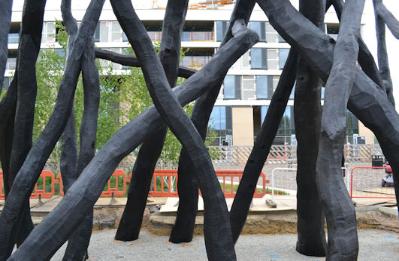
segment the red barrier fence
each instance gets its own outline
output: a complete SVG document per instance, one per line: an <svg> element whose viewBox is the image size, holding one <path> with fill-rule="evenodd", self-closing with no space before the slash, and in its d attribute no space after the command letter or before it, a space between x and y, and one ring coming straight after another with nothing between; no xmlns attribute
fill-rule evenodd
<svg viewBox="0 0 399 261"><path fill-rule="evenodd" d="M5 194L3 180L3 173L0 169L0 200L4 200L5 198Z"/></svg>
<svg viewBox="0 0 399 261"><path fill-rule="evenodd" d="M124 171L120 169L117 169L110 178L107 183L101 195L101 197L123 197L126 195L127 183L127 176L126 176Z"/></svg>
<svg viewBox="0 0 399 261"><path fill-rule="evenodd" d="M358 166L357 166L352 168L350 175L350 194L351 198L377 198L386 199L395 198L394 189L393 187L385 187L385 184L383 184L383 179L387 174L385 171L385 167Z"/></svg>
<svg viewBox="0 0 399 261"><path fill-rule="evenodd" d="M151 187L150 192L150 196L157 197L178 197L177 186L178 179L177 174L177 170L156 170L154 173ZM218 178L225 196L227 198L234 198L240 181L243 173L241 170L217 170L216 174ZM265 173L262 172L260 177L261 183L254 193L254 197L259 198L264 196L267 192L266 185L268 182Z"/></svg>
<svg viewBox="0 0 399 261"><path fill-rule="evenodd" d="M177 186L178 179L177 174L177 170L156 170L154 173L151 187L149 195L153 197L178 197ZM57 174L57 178L50 170L43 170L31 195L31 198L39 198L48 199L56 195L64 196L61 174ZM100 197L124 197L127 193L127 184L131 177L125 174L124 170L117 169L108 181ZM235 195L240 181L242 177L242 171L238 170L217 170L216 173L226 198L233 198ZM262 172L260 178L254 197L258 198L264 196L267 192L266 185L268 182L265 173ZM3 175L0 170L0 200L5 198L3 179Z"/></svg>
<svg viewBox="0 0 399 261"><path fill-rule="evenodd" d="M35 199L36 198L41 198L48 199L54 196L55 192L55 181L56 179L54 175L51 171L47 170L43 170L37 182L31 195L31 198Z"/></svg>

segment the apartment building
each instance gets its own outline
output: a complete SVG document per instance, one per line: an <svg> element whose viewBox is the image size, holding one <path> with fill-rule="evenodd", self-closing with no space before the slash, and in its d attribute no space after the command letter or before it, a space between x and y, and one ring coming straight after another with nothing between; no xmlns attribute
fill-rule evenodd
<svg viewBox="0 0 399 261"><path fill-rule="evenodd" d="M213 131L214 137L213 143L219 145L251 146L266 114L271 98L276 87L288 54L290 46L284 41L270 24L262 10L256 6L248 26L258 34L261 41L239 59L229 71L213 111L209 125ZM182 45L185 55L180 64L193 68L198 69L208 62L219 47L226 31L233 7L233 1L228 0L200 1L191 1L182 38ZM130 46L113 13L110 5L107 0L94 36L97 47L123 53ZM132 1L150 36L153 41L161 41L162 22L167 0L134 0ZM42 41L42 48L54 48L63 56L63 51L56 41L56 30L55 21L61 20L60 5L60 0L47 1ZM16 52L18 46L23 0L14 0L12 23L9 35L9 57L7 65L6 79L4 84L7 88L16 65ZM279 129L275 142L277 144L290 144L295 143L295 135L293 104L294 93L292 94ZM367 143L374 143L374 136L348 111L348 142L357 141L356 136L364 136ZM330 10L327 14L326 21L326 31L334 37L338 32L339 25L334 11ZM73 13L77 20L81 21L89 1L73 1ZM363 34L367 33L369 39L373 36L368 33L367 26L374 18L367 14L363 26ZM127 69L120 65L112 64L115 73L123 73ZM108 62L102 61L103 65L108 66ZM292 1L296 6L298 1ZM322 99L324 92L324 87L322 91Z"/></svg>

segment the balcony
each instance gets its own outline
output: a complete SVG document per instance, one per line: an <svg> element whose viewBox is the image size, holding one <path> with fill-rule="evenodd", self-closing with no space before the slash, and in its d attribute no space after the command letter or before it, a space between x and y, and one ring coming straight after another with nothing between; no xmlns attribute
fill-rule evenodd
<svg viewBox="0 0 399 261"><path fill-rule="evenodd" d="M182 41L214 41L214 33L212 32L183 32L182 37Z"/></svg>
<svg viewBox="0 0 399 261"><path fill-rule="evenodd" d="M182 66L185 66L194 69L199 69L203 67L204 65L208 63L211 58L210 56L184 56L182 62L181 61Z"/></svg>

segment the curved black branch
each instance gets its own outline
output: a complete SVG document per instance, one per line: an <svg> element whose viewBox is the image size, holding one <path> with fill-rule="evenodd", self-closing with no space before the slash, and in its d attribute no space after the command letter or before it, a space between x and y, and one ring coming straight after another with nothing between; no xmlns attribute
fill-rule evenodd
<svg viewBox="0 0 399 261"><path fill-rule="evenodd" d="M4 74L6 67L8 56L8 38L9 30L11 22L12 6L13 0L5 0L0 2L0 94L3 86L4 76Z"/></svg>
<svg viewBox="0 0 399 261"><path fill-rule="evenodd" d="M151 41L142 23L135 12L130 0L112 0L111 3L116 16L127 36L138 58L142 64L142 69L147 85L150 94L157 109L168 126L186 150L190 152L189 155L195 170L198 174L199 186L203 195L205 208L204 219L204 225L205 243L209 260L236 260L227 207L224 196L215 173L210 157L201 138L192 122L187 116L169 87L169 85L161 64L157 58L153 49Z"/></svg>
<svg viewBox="0 0 399 261"><path fill-rule="evenodd" d="M11 236L11 232L17 221L23 204L29 197L44 165L65 127L72 106L74 94L81 66L80 61L85 48L90 39L93 34L103 6L104 0L92 0L85 15L72 51L69 57L65 71L65 74L60 87L54 111L44 130L30 151L16 177L0 217L0 253L4 253L3 248L5 248ZM40 257L40 248L36 250L22 255L19 259L26 260Z"/></svg>
<svg viewBox="0 0 399 261"><path fill-rule="evenodd" d="M75 37L77 33L78 29L77 23L75 19L72 14L71 9L71 0L62 0L61 5L61 13L62 15L63 23L67 32L70 37Z"/></svg>
<svg viewBox="0 0 399 261"><path fill-rule="evenodd" d="M197 176L192 169L192 164L186 150L182 149L180 154L178 172L178 181L179 204L176 219L170 236L169 241L174 243L189 242L192 240L198 204L198 182L195 177ZM220 77L220 82L216 83L208 92L197 100L194 107L191 118L202 139L205 140L207 133L209 119L227 71ZM246 25L256 2L252 0L248 1L240 0L236 2L231 18L228 30L221 45L222 46L232 38L234 33L240 30L246 30ZM235 239L233 229L233 241ZM235 26L234 31L232 26Z"/></svg>
<svg viewBox="0 0 399 261"><path fill-rule="evenodd" d="M237 192L230 211L230 218L232 229L233 237L236 242L245 223L257 184L261 172L268 155L274 139L276 135L287 104L295 82L297 62L297 56L294 50L291 49L282 73L277 87L274 93L271 101L261 129L255 141L254 146L246 163L241 181L238 187Z"/></svg>
<svg viewBox="0 0 399 261"><path fill-rule="evenodd" d="M82 173L80 177L72 186L60 203L31 233L29 237L14 254L13 259L19 261L18 257L27 256L35 249L41 249L39 257L48 258L64 243L94 205L100 195L107 181L121 160L139 145L147 135L151 135L157 132L161 126L159 121L160 117L156 109L152 107L119 130L95 156ZM174 91L181 105L185 105L203 95L212 86L220 81L220 77L246 52L258 41L258 36L249 30L236 36L223 46L203 68L183 83L182 87L176 87ZM41 240L36 240L39 236Z"/></svg>
<svg viewBox="0 0 399 261"><path fill-rule="evenodd" d="M125 66L137 67L141 67L141 65L137 58L133 56L121 54L106 50L98 49L100 48L95 48L95 52L96 58L107 60ZM180 66L178 70L178 76L184 78L188 78L193 75L196 71L196 70L187 67L181 66Z"/></svg>
<svg viewBox="0 0 399 261"><path fill-rule="evenodd" d="M378 1L374 1L376 14L381 18L390 30L393 35L396 39L399 39L399 22L395 17L386 7L383 3L382 0L376 0Z"/></svg>
<svg viewBox="0 0 399 261"><path fill-rule="evenodd" d="M339 35L334 51L334 58L332 68L326 86L325 102L323 107L322 126L317 164L317 183L319 192L327 222L328 232L328 253L327 258L330 260L356 260L358 253L358 242L355 210L351 199L346 189L342 175L341 164L346 134L346 109L356 74L359 48L358 40L360 36L361 19L364 7L364 0L354 0L346 2L343 10Z"/></svg>
<svg viewBox="0 0 399 261"><path fill-rule="evenodd" d="M359 55L358 60L361 67L366 74L376 83L383 89L385 88L380 74L376 63L374 58L363 39L360 36L359 41ZM341 19L341 15L343 10L344 3L343 0L332 0L332 3L337 14L339 20Z"/></svg>
<svg viewBox="0 0 399 261"><path fill-rule="evenodd" d="M61 170L63 179L68 180L68 182L65 193L80 174L93 157L95 153L95 148L100 94L99 81L99 75L95 64L94 43L93 37L89 42L82 58L82 72L84 95L84 108L80 132L80 145L79 156L77 155L75 129L73 118L73 110L67 126L64 132L64 148L61 162L64 166L65 172ZM83 260L88 258L87 250L89 245L92 228L93 211L90 211L81 224L70 238L63 258L64 261L73 260ZM69 36L68 54L76 40L77 28L77 24L71 12L71 0L63 0L61 8L65 26Z"/></svg>
<svg viewBox="0 0 399 261"><path fill-rule="evenodd" d="M148 193L150 189L153 174L157 161L161 154L163 147L167 131L167 126L166 125L155 135L148 136L141 146L136 159L132 173L132 179L129 187L128 198L115 238L116 240L129 241L134 240L138 238L142 222L143 215L147 201ZM185 21L188 5L188 0L169 0L166 9L162 32L162 39L160 51L160 60L167 78L170 86L174 88L177 78L178 72L181 42L181 35Z"/></svg>
<svg viewBox="0 0 399 261"><path fill-rule="evenodd" d="M31 147L32 142L33 122L37 88L35 66L40 48L44 11L46 0L39 1L28 1L24 6L22 20L22 27L19 45L18 58L16 78L16 105L12 110L16 113L8 119L10 126L5 127L11 131L13 128L13 132L8 132L4 138L12 140L11 146L6 149L9 156L9 162L3 162L2 166L9 164L8 169L4 174L8 183L9 189L13 184L16 175L24 161ZM0 254L0 256L5 255L9 255L13 249L14 243L21 244L33 228L33 223L30 216L29 200L25 200L20 217L17 222L18 225L13 228L13 235L8 244L8 250Z"/></svg>
<svg viewBox="0 0 399 261"><path fill-rule="evenodd" d="M384 154L393 166L394 173L396 201L399 201L399 185L397 181L397 175L399 172L399 117L394 108L388 99L386 93L361 70L357 67L356 77L348 103L348 109L367 127L373 131L379 141ZM324 34L296 11L289 1L285 0L276 1L266 0L256 0L268 16L271 23L284 38L305 57L309 64L313 66L325 82L327 80L332 64L333 57L334 43L330 37ZM304 41L302 35L307 35L311 41Z"/></svg>
<svg viewBox="0 0 399 261"><path fill-rule="evenodd" d="M377 50L379 70L381 77L383 81L383 86L387 94L388 98L393 105L395 105L395 102L393 94L393 84L392 82L388 55L386 43L386 31L385 27L384 18L378 14L379 7L382 3L382 0L373 0L375 15L376 30L377 46Z"/></svg>

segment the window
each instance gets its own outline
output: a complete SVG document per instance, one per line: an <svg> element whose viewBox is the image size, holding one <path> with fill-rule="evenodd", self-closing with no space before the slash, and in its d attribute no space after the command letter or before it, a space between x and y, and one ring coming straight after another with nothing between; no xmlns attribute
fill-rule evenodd
<svg viewBox="0 0 399 261"><path fill-rule="evenodd" d="M347 110L346 116L347 118L347 135L349 136L353 136L353 134L358 134L359 132L358 120L351 112Z"/></svg>
<svg viewBox="0 0 399 261"><path fill-rule="evenodd" d="M108 22L106 21L100 21L99 24L100 38L100 42L109 42L109 26L110 26Z"/></svg>
<svg viewBox="0 0 399 261"><path fill-rule="evenodd" d="M229 75L225 77L224 82L224 89L223 87L224 93L224 99L240 99L241 97L241 77L239 76L235 76Z"/></svg>
<svg viewBox="0 0 399 261"><path fill-rule="evenodd" d="M216 21L216 41L221 42L222 42L229 26L229 22L225 21Z"/></svg>
<svg viewBox="0 0 399 261"><path fill-rule="evenodd" d="M56 38L56 33L55 22L44 22L43 26L42 35L42 42L47 43L51 43L55 42Z"/></svg>
<svg viewBox="0 0 399 261"><path fill-rule="evenodd" d="M280 49L279 52L279 65L280 69L283 69L285 65L286 61L288 57L289 51L289 49Z"/></svg>
<svg viewBox="0 0 399 261"><path fill-rule="evenodd" d="M270 43L275 43L279 42L279 36L277 32L270 24L271 23L266 22L265 24L266 32L266 41Z"/></svg>
<svg viewBox="0 0 399 261"><path fill-rule="evenodd" d="M267 62L266 64L267 58L266 49L262 48L252 48L250 53L251 59L250 64L251 62L251 68L254 69L267 69Z"/></svg>
<svg viewBox="0 0 399 261"><path fill-rule="evenodd" d="M289 144L291 141L291 135L296 133L295 132L294 121L294 117L293 106L287 106L280 124L275 140L274 144Z"/></svg>
<svg viewBox="0 0 399 261"><path fill-rule="evenodd" d="M257 75L259 76L256 76L256 98L259 99L268 99L269 97L269 92L268 88L269 84L268 80L268 76L261 75Z"/></svg>
<svg viewBox="0 0 399 261"><path fill-rule="evenodd" d="M94 41L96 42L100 42L100 22L99 22L96 27L96 29L94 35Z"/></svg>
<svg viewBox="0 0 399 261"><path fill-rule="evenodd" d="M19 33L9 33L8 36L8 43L11 44L15 44L19 42Z"/></svg>
<svg viewBox="0 0 399 261"><path fill-rule="evenodd" d="M280 78L280 76L276 76L278 75L274 76L271 76L269 79L270 82L272 86L272 93L274 93L278 85Z"/></svg>
<svg viewBox="0 0 399 261"><path fill-rule="evenodd" d="M121 42L122 38L122 30L118 22L119 21L112 21L111 24L111 31L112 29L111 38L112 42Z"/></svg>
<svg viewBox="0 0 399 261"><path fill-rule="evenodd" d="M266 33L265 24L266 23L257 21L255 22L249 22L248 25L249 29L253 30L254 31L258 34L260 42L261 41L266 41Z"/></svg>
<svg viewBox="0 0 399 261"><path fill-rule="evenodd" d="M260 110L261 114L260 112L261 120L262 125L263 123L265 118L268 110L269 106L261 106Z"/></svg>
<svg viewBox="0 0 399 261"><path fill-rule="evenodd" d="M326 24L326 30L328 35L329 35L336 40L339 33L339 24L337 23L333 24Z"/></svg>
<svg viewBox="0 0 399 261"><path fill-rule="evenodd" d="M232 141L232 114L231 107L225 106L215 106L212 111L208 125L209 129L208 140L214 145L231 145Z"/></svg>
<svg viewBox="0 0 399 261"><path fill-rule="evenodd" d="M279 50L277 49L267 49L267 69L270 70L278 70L280 69L279 62Z"/></svg>
<svg viewBox="0 0 399 261"><path fill-rule="evenodd" d="M147 32L149 36L152 41L161 41L162 39L162 33L158 31L149 31Z"/></svg>

